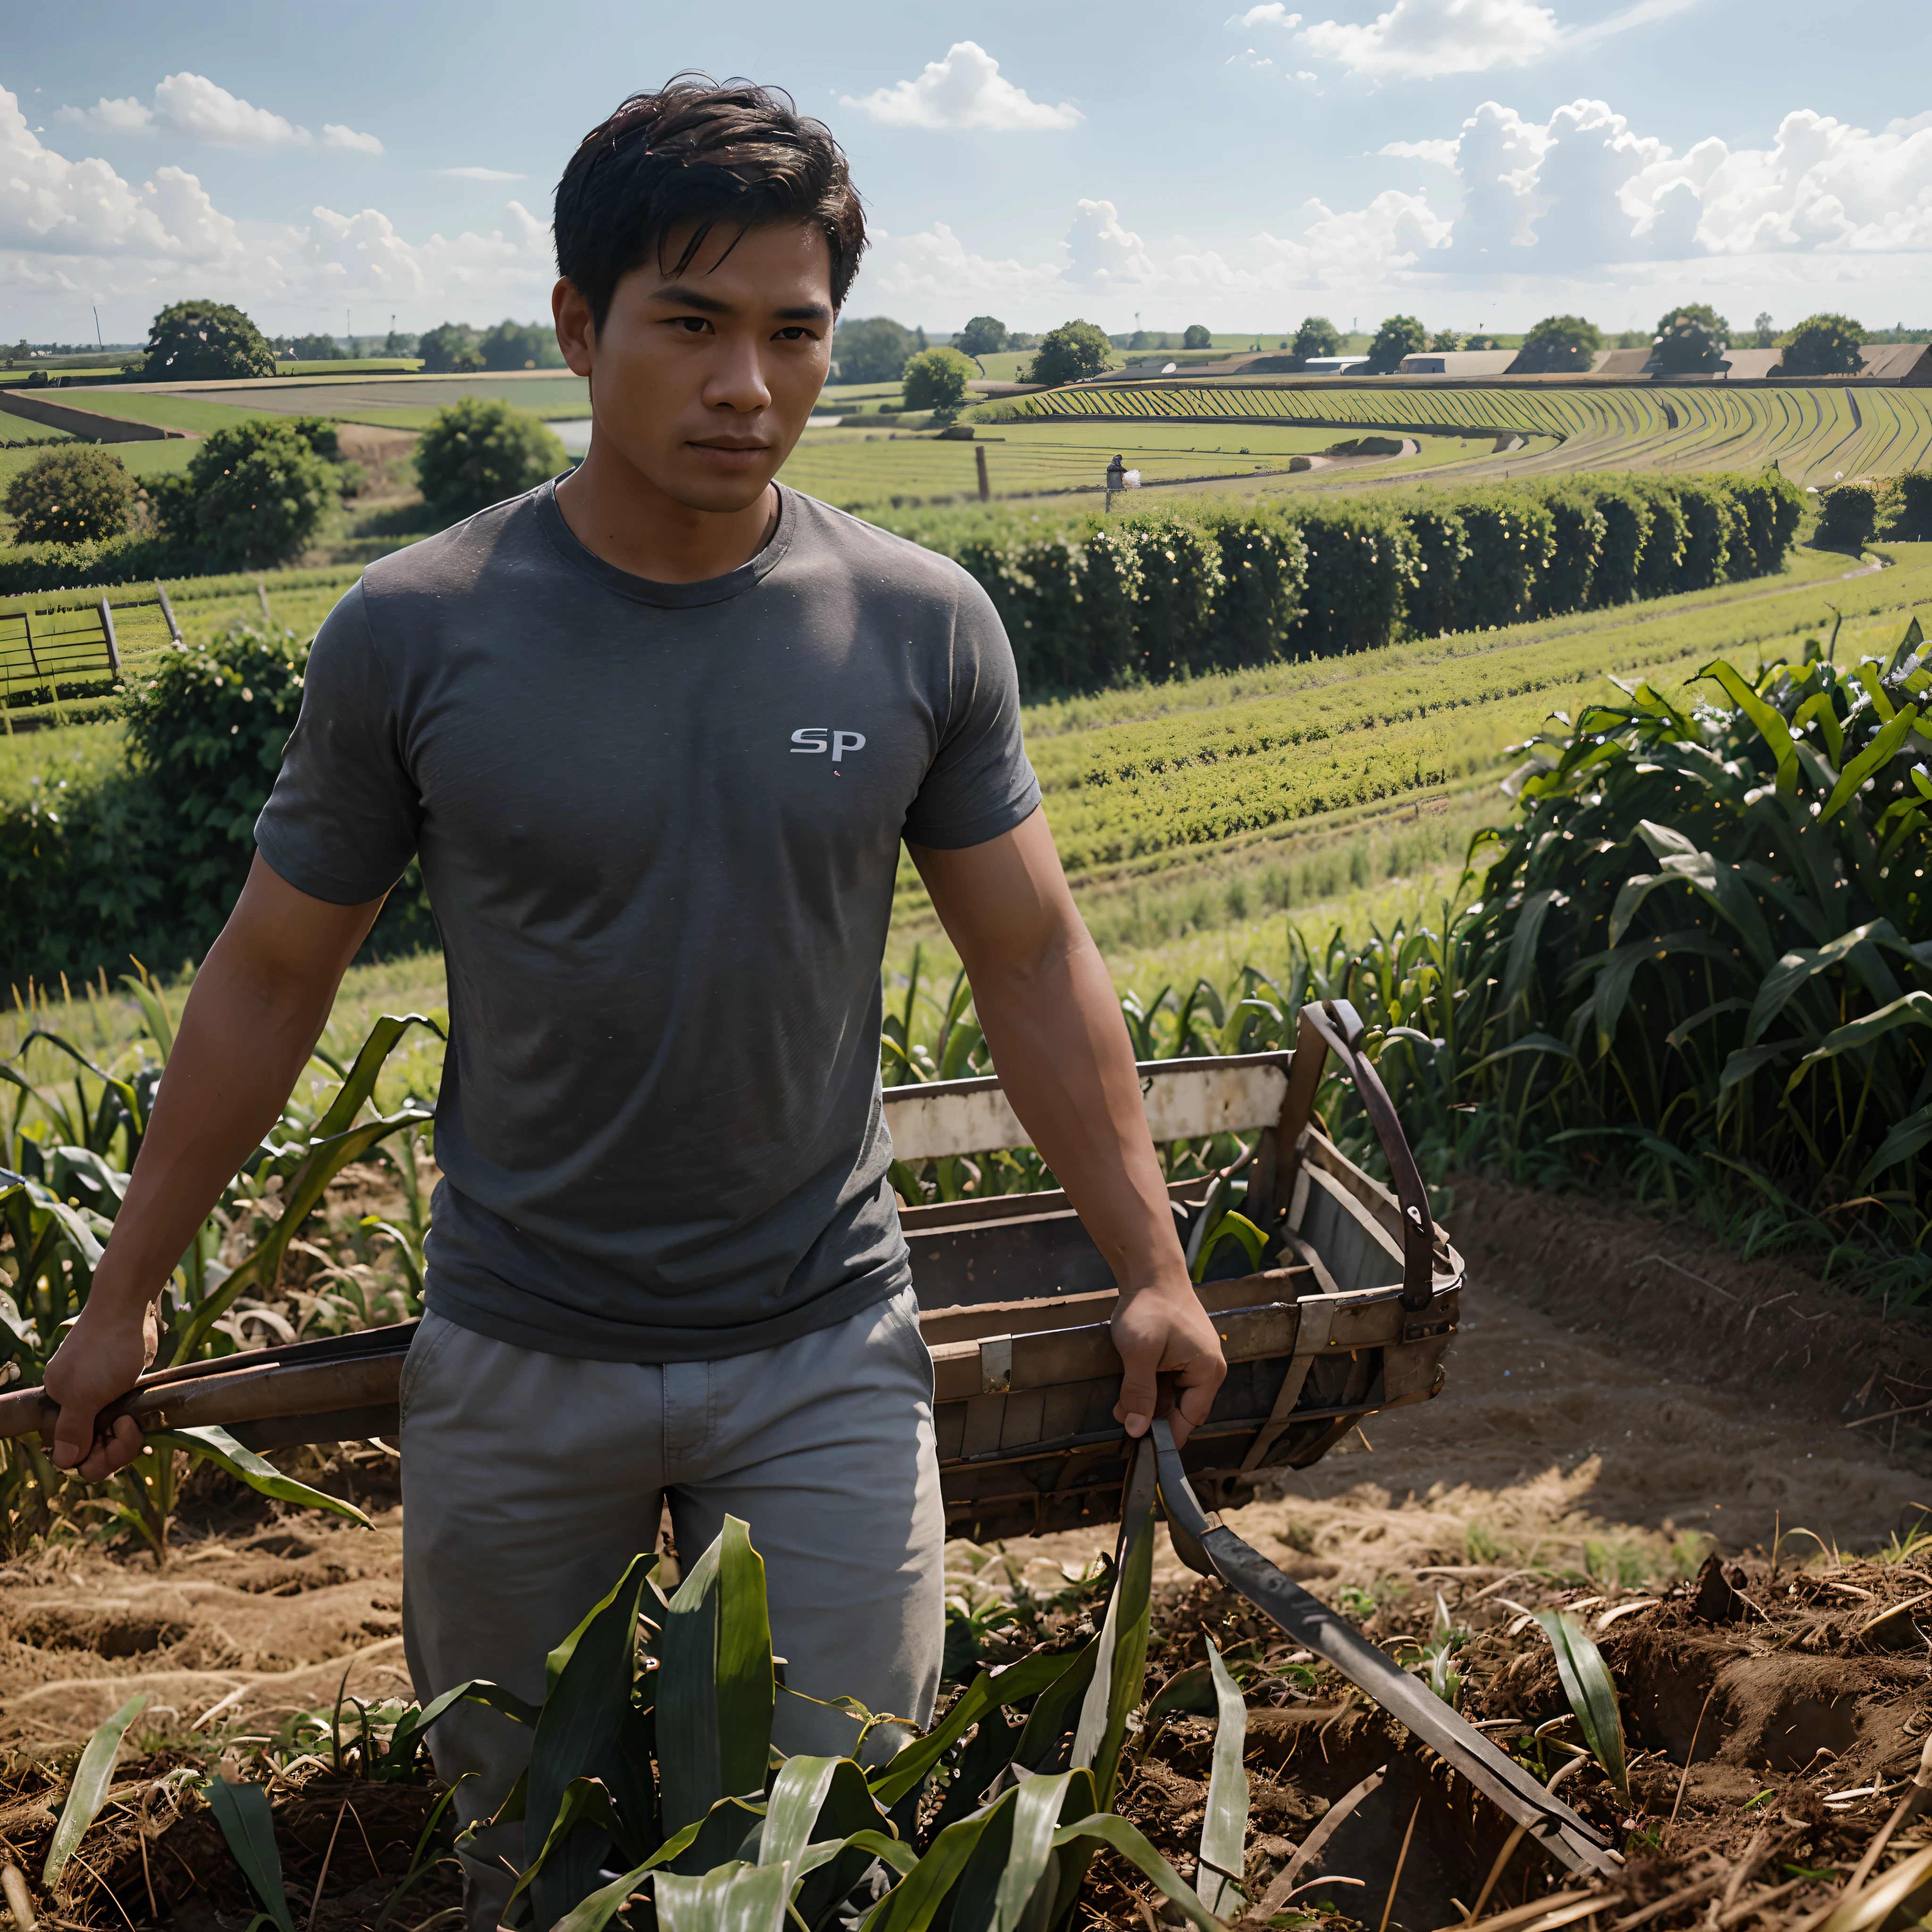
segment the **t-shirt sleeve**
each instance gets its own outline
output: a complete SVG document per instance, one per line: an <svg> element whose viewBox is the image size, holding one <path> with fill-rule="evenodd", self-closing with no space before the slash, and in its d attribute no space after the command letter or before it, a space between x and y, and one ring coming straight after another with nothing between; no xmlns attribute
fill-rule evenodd
<svg viewBox="0 0 1932 1932"><path fill-rule="evenodd" d="M938 752L906 815L903 836L909 843L939 849L963 848L989 841L1017 826L1038 807L1042 794L1024 748L1016 668L1010 644L990 599L978 584L962 573L952 641L950 685Z"/></svg>
<svg viewBox="0 0 1932 1932"><path fill-rule="evenodd" d="M373 638L360 584L337 603L315 638L304 670L302 704L273 790L255 825L256 845L272 871L297 890L331 903L356 905L382 897L396 884L416 849L422 809L416 788L402 759L396 710Z"/></svg>

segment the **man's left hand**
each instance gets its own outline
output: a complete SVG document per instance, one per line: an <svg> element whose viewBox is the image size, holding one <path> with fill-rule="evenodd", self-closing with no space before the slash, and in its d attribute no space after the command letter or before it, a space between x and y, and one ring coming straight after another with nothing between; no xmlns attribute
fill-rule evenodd
<svg viewBox="0 0 1932 1932"><path fill-rule="evenodd" d="M1168 1415L1177 1447L1205 1419L1226 1372L1226 1364L1212 1318L1203 1307L1192 1283L1184 1276L1178 1282L1163 1281L1123 1291L1111 1322L1113 1339L1124 1366L1120 1396L1113 1413L1132 1438L1143 1436L1158 1415ZM1166 1374L1176 1378L1170 1391L1162 1390L1156 1378Z"/></svg>

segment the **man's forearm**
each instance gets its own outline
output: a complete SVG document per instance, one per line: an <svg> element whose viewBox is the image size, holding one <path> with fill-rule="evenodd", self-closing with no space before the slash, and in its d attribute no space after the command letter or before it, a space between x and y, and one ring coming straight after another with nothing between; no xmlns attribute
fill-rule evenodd
<svg viewBox="0 0 1932 1932"><path fill-rule="evenodd" d="M1074 926L1030 962L1004 964L974 978L974 1003L1008 1098L1125 1291L1160 1278L1185 1278L1185 1266L1161 1171L1148 1134L1131 1046L1104 964L1083 926Z"/></svg>

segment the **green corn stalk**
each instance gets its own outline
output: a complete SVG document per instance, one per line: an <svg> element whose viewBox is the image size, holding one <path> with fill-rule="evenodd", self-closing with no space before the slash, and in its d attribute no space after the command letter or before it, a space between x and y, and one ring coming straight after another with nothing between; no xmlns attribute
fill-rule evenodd
<svg viewBox="0 0 1932 1932"><path fill-rule="evenodd" d="M1206 1640L1217 1707L1215 1740L1202 1831L1197 1886L1205 1907L1218 1918L1234 1918L1244 1894L1242 1886L1250 1802L1250 1786L1243 1760L1246 1734L1245 1701L1211 1638Z"/></svg>
<svg viewBox="0 0 1932 1932"><path fill-rule="evenodd" d="M231 1784L218 1778L207 1786L210 1805L230 1851L279 1932L294 1932L293 1921L284 1889L279 1850L275 1840L272 1804L266 1789L256 1784Z"/></svg>
<svg viewBox="0 0 1932 1932"><path fill-rule="evenodd" d="M43 1886L52 1892L58 1886L67 1866L106 1800L118 1754L128 1729L149 1702L146 1693L134 1696L92 1733L82 1754L50 1843L42 1875Z"/></svg>
<svg viewBox="0 0 1932 1932"><path fill-rule="evenodd" d="M1607 1665L1598 1648L1574 1619L1554 1610L1538 1613L1537 1619L1550 1641L1562 1688L1592 1754L1626 1802L1628 1791L1624 1736L1616 1690Z"/></svg>

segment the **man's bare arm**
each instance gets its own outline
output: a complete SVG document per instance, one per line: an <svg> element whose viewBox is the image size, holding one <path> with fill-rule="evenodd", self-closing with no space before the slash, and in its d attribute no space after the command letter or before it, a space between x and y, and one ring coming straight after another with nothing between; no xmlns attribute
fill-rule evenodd
<svg viewBox="0 0 1932 1932"><path fill-rule="evenodd" d="M94 1442L98 1412L128 1390L152 1361L158 1342L157 1304L170 1275L227 1184L278 1117L326 1024L342 974L373 923L382 901L342 907L305 895L281 880L257 854L238 903L204 962L192 988L123 1204L83 1311L46 1366L46 1388L62 1406L53 1454L56 1465L98 1480L140 1454L143 1438L132 1418L122 1417L105 1442Z"/></svg>
<svg viewBox="0 0 1932 1932"><path fill-rule="evenodd" d="M1177 1442L1205 1418L1226 1369L1217 1336L1192 1288L1148 1127L1130 1041L1106 968L1071 898L1042 811L1037 811L1010 833L958 850L914 847L911 854L968 973L976 1009L1008 1098L1114 1272L1120 1294L1112 1325L1125 1370L1116 1418L1138 1437L1161 1411L1156 1375L1174 1373L1180 1393L1171 1414Z"/></svg>

